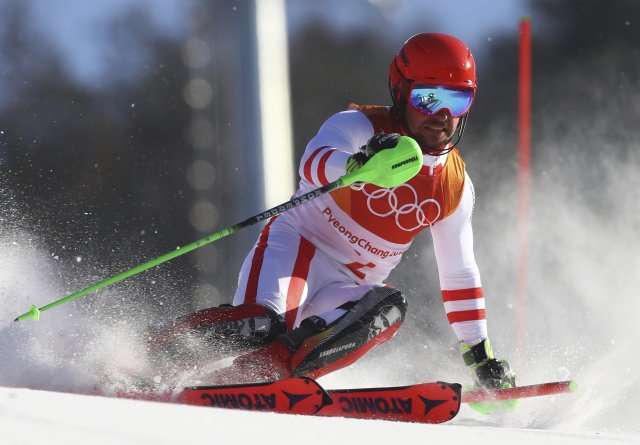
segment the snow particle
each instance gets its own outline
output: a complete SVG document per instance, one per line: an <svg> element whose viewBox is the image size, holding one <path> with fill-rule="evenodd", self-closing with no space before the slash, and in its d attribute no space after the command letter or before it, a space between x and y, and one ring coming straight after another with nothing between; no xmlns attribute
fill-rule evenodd
<svg viewBox="0 0 640 445"><path fill-rule="evenodd" d="M78 256L77 256L75 260L76 260L77 263L80 263L82 261L82 257Z"/></svg>

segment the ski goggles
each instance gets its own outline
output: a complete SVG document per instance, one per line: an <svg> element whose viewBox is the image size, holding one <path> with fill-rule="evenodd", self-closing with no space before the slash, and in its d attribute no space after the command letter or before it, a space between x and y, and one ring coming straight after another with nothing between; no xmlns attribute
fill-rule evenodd
<svg viewBox="0 0 640 445"><path fill-rule="evenodd" d="M410 97L410 102L412 107L417 111L425 115L432 115L444 109L448 110L452 117L457 118L462 116L467 113L474 99L474 94L473 90L467 89L453 89L441 86L421 85L417 85L411 90Z"/></svg>

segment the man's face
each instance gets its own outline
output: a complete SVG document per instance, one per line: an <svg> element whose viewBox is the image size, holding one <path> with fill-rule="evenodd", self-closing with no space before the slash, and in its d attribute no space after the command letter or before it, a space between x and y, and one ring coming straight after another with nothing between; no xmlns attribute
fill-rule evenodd
<svg viewBox="0 0 640 445"><path fill-rule="evenodd" d="M410 131L419 143L427 148L436 150L440 148L450 140L458 126L460 118L453 118L447 110L443 109L432 115L426 115L422 114L416 110L408 103L405 110L406 121Z"/></svg>

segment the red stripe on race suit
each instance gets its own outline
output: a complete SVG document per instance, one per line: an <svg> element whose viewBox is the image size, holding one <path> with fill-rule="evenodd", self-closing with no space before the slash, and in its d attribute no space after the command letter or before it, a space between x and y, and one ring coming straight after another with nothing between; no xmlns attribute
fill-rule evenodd
<svg viewBox="0 0 640 445"><path fill-rule="evenodd" d="M309 271L311 261L315 253L315 246L304 237L300 237L300 243L296 260L294 266L287 293L285 320L288 329L292 330L296 319L300 303L305 287Z"/></svg>
<svg viewBox="0 0 640 445"><path fill-rule="evenodd" d="M484 293L482 288L466 288L468 289L448 290L442 290L442 295L444 303L445 302L455 301L484 298Z"/></svg>
<svg viewBox="0 0 640 445"><path fill-rule="evenodd" d="M334 150L328 150L320 159L317 171L318 180L322 186L327 185L329 182L326 176L325 169L326 171L326 164L329 157L330 157Z"/></svg>
<svg viewBox="0 0 640 445"><path fill-rule="evenodd" d="M472 310L451 312L447 314L447 318L451 324L458 322L473 321L482 320L486 319L486 313L485 309L475 309L477 310Z"/></svg>
<svg viewBox="0 0 640 445"><path fill-rule="evenodd" d="M322 146L315 150L309 157L305 163L303 170L303 175L305 179L309 182L314 183L312 176L312 165L314 160L319 153L323 150L329 146Z"/></svg>
<svg viewBox="0 0 640 445"><path fill-rule="evenodd" d="M246 285L244 303L256 303L258 284L264 258L265 251L268 245L268 238L271 225L277 217L273 217L263 229L253 255L251 267Z"/></svg>

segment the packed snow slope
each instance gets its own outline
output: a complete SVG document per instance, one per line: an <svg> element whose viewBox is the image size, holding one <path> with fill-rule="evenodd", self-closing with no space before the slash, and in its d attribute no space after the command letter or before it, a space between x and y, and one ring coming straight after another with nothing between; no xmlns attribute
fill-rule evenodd
<svg viewBox="0 0 640 445"><path fill-rule="evenodd" d="M42 444L113 444L126 445L196 443L245 443L258 442L263 445L290 443L303 443L307 445L320 445L346 443L396 443L399 439L404 443L468 443L493 445L500 443L563 445L640 443L639 436L595 433L571 433L533 429L498 428L487 426L404 424L393 422L314 417L242 412L202 407L181 406L162 403L127 400L20 389L0 388L0 428L4 445Z"/></svg>

